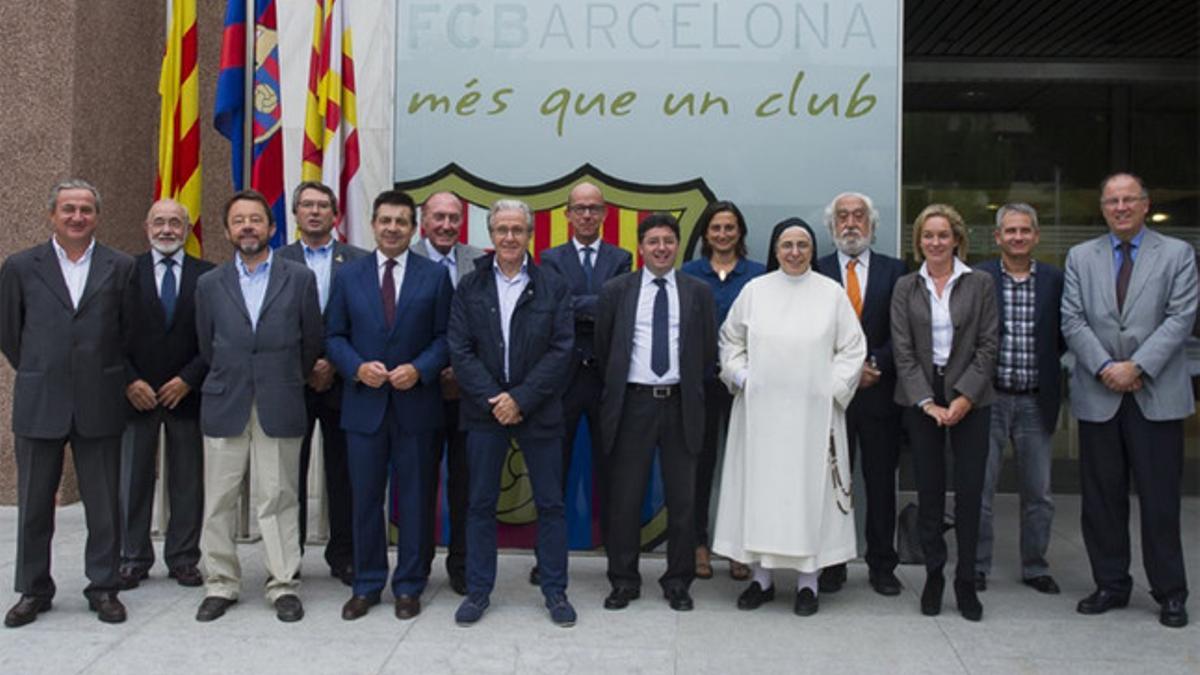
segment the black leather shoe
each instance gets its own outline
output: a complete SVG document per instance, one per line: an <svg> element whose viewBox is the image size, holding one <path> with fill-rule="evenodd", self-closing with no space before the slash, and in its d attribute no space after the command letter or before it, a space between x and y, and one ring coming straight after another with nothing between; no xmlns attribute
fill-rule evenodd
<svg viewBox="0 0 1200 675"><path fill-rule="evenodd" d="M14 628L26 625L35 621L38 614L48 611L52 608L52 602L49 597L28 595L22 595L19 600L6 614L4 622L6 627Z"/></svg>
<svg viewBox="0 0 1200 675"><path fill-rule="evenodd" d="M288 593L279 597L274 601L274 605L278 619L283 622L295 622L299 621L303 618L304 614L303 606L300 599L297 595Z"/></svg>
<svg viewBox="0 0 1200 675"><path fill-rule="evenodd" d="M869 578L869 582L874 591L881 595L888 596L896 596L900 594L902 590L902 584L893 572L889 572L872 573Z"/></svg>
<svg viewBox="0 0 1200 675"><path fill-rule="evenodd" d="M126 568L119 571L119 587L123 590L128 590L139 587L141 581L149 578L148 570L140 568Z"/></svg>
<svg viewBox="0 0 1200 675"><path fill-rule="evenodd" d="M395 598L394 606L396 619L406 620L414 618L420 613L421 609L420 600L418 596L406 595L401 595Z"/></svg>
<svg viewBox="0 0 1200 675"><path fill-rule="evenodd" d="M1129 596L1102 589L1098 589L1090 595L1079 601L1077 608L1077 613L1088 615L1095 615L1104 613L1112 609L1123 608L1127 606L1129 601Z"/></svg>
<svg viewBox="0 0 1200 675"><path fill-rule="evenodd" d="M817 613L819 609L819 603L818 596L810 588L806 587L798 590L795 598L794 607L794 613L799 616L811 616Z"/></svg>
<svg viewBox="0 0 1200 675"><path fill-rule="evenodd" d="M529 573L528 580L530 584L536 586L540 586L540 572L537 564L531 568Z"/></svg>
<svg viewBox="0 0 1200 675"><path fill-rule="evenodd" d="M122 623L127 619L126 609L117 597L117 593L101 593L88 597L89 609L97 613L100 621L107 623Z"/></svg>
<svg viewBox="0 0 1200 675"><path fill-rule="evenodd" d="M635 587L614 587L604 602L604 608L610 610L620 610L626 608L631 601L640 598L640 589Z"/></svg>
<svg viewBox="0 0 1200 675"><path fill-rule="evenodd" d="M987 589L987 576L982 572L977 572L973 580L974 586L974 590L977 592L985 592Z"/></svg>
<svg viewBox="0 0 1200 675"><path fill-rule="evenodd" d="M1022 580L1028 586L1033 588L1041 593L1048 594L1058 594L1061 592L1059 587L1053 578L1049 575L1043 575Z"/></svg>
<svg viewBox="0 0 1200 675"><path fill-rule="evenodd" d="M237 602L237 600L216 596L209 596L204 598L196 614L196 620L200 622L209 622L214 620L223 616L228 608Z"/></svg>
<svg viewBox="0 0 1200 675"><path fill-rule="evenodd" d="M981 621L983 609L979 600L975 589L975 585L972 580L965 580L961 581L956 579L954 583L954 590L958 609L961 615L966 619L970 621Z"/></svg>
<svg viewBox="0 0 1200 675"><path fill-rule="evenodd" d="M944 576L940 571L927 573L927 578L921 596L921 613L927 616L935 616L940 614L942 605L942 598L944 591Z"/></svg>
<svg viewBox="0 0 1200 675"><path fill-rule="evenodd" d="M1162 603L1161 607L1159 620L1162 625L1168 627L1179 628L1185 627L1188 623L1188 615L1186 610L1184 600L1177 598L1172 598Z"/></svg>
<svg viewBox="0 0 1200 675"><path fill-rule="evenodd" d="M845 564L840 564L822 569L818 579L818 590L822 593L835 593L841 590L847 579L847 569Z"/></svg>
<svg viewBox="0 0 1200 675"><path fill-rule="evenodd" d="M765 590L762 587L759 582L755 581L750 584L739 596L737 600L737 608L740 610L753 610L758 608L764 603L773 601L775 598L775 589L773 585Z"/></svg>
<svg viewBox="0 0 1200 675"><path fill-rule="evenodd" d="M354 567L352 562L331 565L330 572L331 576L340 580L345 586L352 586L354 579Z"/></svg>
<svg viewBox="0 0 1200 675"><path fill-rule="evenodd" d="M341 615L343 620L351 621L363 617L369 612L370 608L380 603L380 597L377 595L353 595L343 606Z"/></svg>
<svg viewBox="0 0 1200 675"><path fill-rule="evenodd" d="M664 591L664 596L672 610L677 611L690 611L694 609L694 602L687 589L681 588L672 588Z"/></svg>
<svg viewBox="0 0 1200 675"><path fill-rule="evenodd" d="M467 585L464 573L451 573L449 576L449 584L451 589L457 594L461 596L465 596L467 592Z"/></svg>
<svg viewBox="0 0 1200 675"><path fill-rule="evenodd" d="M185 565L170 569L168 576L176 581L180 586L189 587L197 587L203 585L203 578L198 568L194 565Z"/></svg>

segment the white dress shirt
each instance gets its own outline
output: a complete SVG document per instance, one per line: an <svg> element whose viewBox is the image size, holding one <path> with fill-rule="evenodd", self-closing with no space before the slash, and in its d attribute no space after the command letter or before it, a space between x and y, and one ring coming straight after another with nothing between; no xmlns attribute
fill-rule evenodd
<svg viewBox="0 0 1200 675"><path fill-rule="evenodd" d="M591 248L591 262L594 269L600 246L600 238L588 245L583 244L576 238L572 236L571 241L575 248L581 267L584 265L585 258L584 253L585 248Z"/></svg>
<svg viewBox="0 0 1200 675"><path fill-rule="evenodd" d="M927 271L926 263L922 263L919 273L924 280L930 297L933 353L932 361L935 366L945 366L948 361L953 341L953 327L950 311L950 298L957 279L971 270L968 266L955 256L952 273L943 290L941 297L936 294L934 281Z"/></svg>
<svg viewBox="0 0 1200 675"><path fill-rule="evenodd" d="M528 266L528 255L526 255L519 271L514 277L510 278L502 271L497 262L493 259L493 267L501 316L500 320L504 345L504 359L505 379L510 380L509 358L511 342L510 337L511 320L519 299L529 283Z"/></svg>
<svg viewBox="0 0 1200 675"><path fill-rule="evenodd" d="M401 291L407 259L410 251L406 250L394 258L396 264L392 271L392 275L394 284L394 295L393 302L397 302ZM385 263L390 259L377 249L375 253L377 264L377 275L381 291L383 287L384 275L386 270Z"/></svg>
<svg viewBox="0 0 1200 675"><path fill-rule="evenodd" d="M655 385L674 385L680 382L679 359L680 307L675 269L670 270L665 276L668 302L669 341L668 346L669 368L661 377L655 374L651 367L651 356L653 321L653 309L658 287L654 282L655 276L647 269L643 268L633 335L630 367L627 381L634 384Z"/></svg>
<svg viewBox="0 0 1200 675"><path fill-rule="evenodd" d="M70 261L64 248L60 246L56 239L52 237L51 242L56 254L61 272L65 281L73 307L77 309L80 300L85 288L95 245L94 238L78 261Z"/></svg>
<svg viewBox="0 0 1200 675"><path fill-rule="evenodd" d="M181 282L182 272L185 256L184 250L182 247L170 256L165 256L155 249L151 249L154 275L156 287L156 293L161 299L162 282L165 275L166 267L162 262L165 258L172 258L175 262L174 268L176 279L176 292L178 295Z"/></svg>

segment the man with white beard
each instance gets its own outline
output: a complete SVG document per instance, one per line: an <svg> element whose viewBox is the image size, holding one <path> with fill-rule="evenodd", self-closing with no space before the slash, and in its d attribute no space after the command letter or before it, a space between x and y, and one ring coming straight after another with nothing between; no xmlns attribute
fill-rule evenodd
<svg viewBox="0 0 1200 675"><path fill-rule="evenodd" d="M160 428L165 427L165 473L170 512L163 552L169 576L184 586L199 586L203 580L198 570L200 532L203 513L203 450L199 422L199 388L208 370L198 351L193 298L197 277L213 268L213 264L186 254L183 248L191 225L187 209L175 200L165 199L152 204L144 225L151 250L137 257L135 277L127 289L125 301L132 327L127 346L127 356L133 372L125 393L134 410L128 424L128 436L122 450L121 513L121 581L124 588L133 588L146 578L155 558L150 531Z"/></svg>
<svg viewBox="0 0 1200 675"><path fill-rule="evenodd" d="M896 518L895 476L898 462L901 409L891 400L897 380L892 353L890 314L892 291L896 281L908 271L901 260L870 250L879 217L870 197L859 193L847 192L836 196L825 209L825 220L838 251L817 260L817 271L842 284L859 318L868 343L868 352L857 391L846 413L851 463L855 462L855 446L861 449L862 472L866 491L866 560L869 570L869 583L876 592L886 596L900 595L901 585L894 572L899 560L893 543ZM820 593L837 592L847 580L845 564L823 569L819 582Z"/></svg>

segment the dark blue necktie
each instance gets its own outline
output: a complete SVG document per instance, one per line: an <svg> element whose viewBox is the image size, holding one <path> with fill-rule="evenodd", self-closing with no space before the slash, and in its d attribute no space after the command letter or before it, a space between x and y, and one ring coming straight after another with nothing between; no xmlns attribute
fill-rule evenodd
<svg viewBox="0 0 1200 675"><path fill-rule="evenodd" d="M584 259L582 265L589 294L592 289L593 274L594 270L592 259L593 250L590 245L583 248Z"/></svg>
<svg viewBox="0 0 1200 675"><path fill-rule="evenodd" d="M653 306L652 321L651 370L659 377L663 376L669 369L669 322L668 299L666 287L666 278L657 278L652 281L658 286Z"/></svg>
<svg viewBox="0 0 1200 675"><path fill-rule="evenodd" d="M161 285L160 297L163 308L167 327L172 324L177 298L177 289L176 276L174 271L175 259L167 257L162 259L162 263L165 267Z"/></svg>

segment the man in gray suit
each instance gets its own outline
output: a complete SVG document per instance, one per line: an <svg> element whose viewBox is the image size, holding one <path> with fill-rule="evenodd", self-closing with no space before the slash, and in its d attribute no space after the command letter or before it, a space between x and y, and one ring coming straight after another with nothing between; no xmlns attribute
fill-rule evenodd
<svg viewBox="0 0 1200 675"><path fill-rule="evenodd" d="M306 395L307 426L301 448L298 499L300 545L302 552L307 532L307 485L315 422L321 422L323 459L329 520L329 540L323 553L332 575L347 585L352 584L354 575L351 492L347 461L347 441L341 426L342 379L322 353L307 378ZM337 198L330 187L315 181L304 181L293 191L292 208L301 239L279 249L279 256L306 265L316 276L320 308L325 312L333 281L344 264L367 254L365 250L339 241L333 235L335 220L339 212Z"/></svg>
<svg viewBox="0 0 1200 675"><path fill-rule="evenodd" d="M1071 410L1079 422L1083 536L1097 589L1076 606L1080 614L1098 614L1127 605L1130 596L1129 479L1131 472L1139 495L1144 566L1154 599L1160 603L1160 623L1169 627L1185 627L1187 589L1180 531L1183 419L1194 413L1194 399L1183 345L1196 317L1197 275L1192 246L1145 227L1150 200L1140 177L1119 172L1103 180L1100 204L1110 232L1071 248L1067 256L1061 314L1063 335L1076 360L1071 381Z"/></svg>
<svg viewBox="0 0 1200 675"><path fill-rule="evenodd" d="M469 489L465 431L459 428L459 389L451 366L447 365L441 372L441 385L444 404L445 426L434 441L436 452L429 477L428 538L425 545L425 572L428 577L435 551L435 517L443 449L447 459L447 499L449 507L450 535L446 565L451 587L459 595L466 594L466 519ZM446 268L455 287L460 279L474 269L476 259L483 255L483 250L460 241L463 222L463 206L458 197L448 192L439 192L429 196L420 208L421 239L409 249L419 255L430 259Z"/></svg>
<svg viewBox="0 0 1200 675"><path fill-rule="evenodd" d="M70 442L86 518L85 573L90 582L84 591L90 608L106 623L124 622L127 611L118 599L120 546L118 496L120 441L128 411L124 391L128 380L124 362L122 297L134 271L133 259L94 241L101 199L95 187L82 180L67 180L53 187L49 200L50 241L11 255L0 268L0 349L16 371L12 413L18 490L17 556L14 587L22 597L5 615L5 626L18 627L35 621L39 613L50 610L55 588L49 565L56 493L61 478L65 444Z"/></svg>
<svg viewBox="0 0 1200 675"><path fill-rule="evenodd" d="M235 511L243 478L249 468L254 485L255 506L268 574L266 594L281 621L298 621L304 616L296 578L300 562L297 498L300 446L307 424L304 383L322 350L323 330L315 275L305 266L274 255L268 245L276 226L267 200L254 190L245 190L232 196L223 209L227 236L237 251L235 258L202 277L198 282L195 299L199 350L210 369L201 387L201 429L205 438L205 504L201 546L207 592L195 618L208 622L221 616L237 600L240 589L240 569L234 537Z"/></svg>

